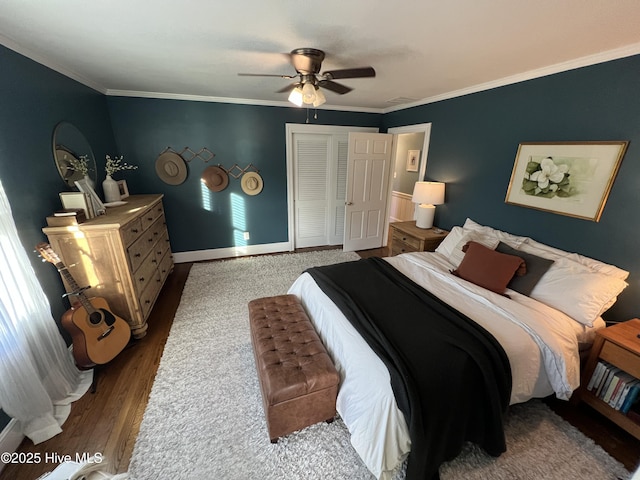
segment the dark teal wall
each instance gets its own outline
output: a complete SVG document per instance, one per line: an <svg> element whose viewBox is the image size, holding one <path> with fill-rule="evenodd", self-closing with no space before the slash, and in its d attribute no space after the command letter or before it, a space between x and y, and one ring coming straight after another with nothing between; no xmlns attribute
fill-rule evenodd
<svg viewBox="0 0 640 480"><path fill-rule="evenodd" d="M0 167L0 179L7 194L22 243L27 252L32 252L36 244L47 239L40 229L46 224L45 217L60 207L58 192L67 190L54 164L52 149L52 134L57 123L63 120L69 121L77 126L89 140L97 157L104 158L104 152L112 150L114 143L104 95L97 92L26 58L0 45ZM44 263L33 253L31 262L50 302L53 316L57 321L68 307L62 300L63 287L59 276L52 264ZM8 421L5 415L0 411L0 431Z"/></svg>
<svg viewBox="0 0 640 480"><path fill-rule="evenodd" d="M173 252L179 252L284 242L288 241L285 123L305 123L307 111L296 108L257 106L203 102L115 97L109 97L107 101L120 154L124 156L125 161L138 165L137 170L116 174L116 179L125 178L131 193L163 193L167 220ZM229 186L221 192L211 192L202 186L200 179L204 168L219 164L228 169L237 163L242 169L251 164L259 170L264 182L264 189L258 196L248 196L242 191L239 180L230 176ZM197 158L188 163L188 178L183 184L177 186L165 184L155 173L155 163L158 156L167 146L179 151L186 147L198 152L204 146L217 156L207 163ZM379 127L380 114L327 111L320 110L314 124L324 124ZM246 242L242 237L242 231L249 231L250 239Z"/></svg>
<svg viewBox="0 0 640 480"><path fill-rule="evenodd" d="M629 286L606 317L621 320L640 315L640 255L636 252L640 233L640 95L640 56L634 56L440 102L386 114L383 119L384 128L417 123L432 122L426 179L446 182L446 204L437 207L436 223L445 228L460 224L468 217L482 223L515 233L529 236L548 244L615 264L630 271ZM588 141L592 140L630 140L629 146L600 221L597 223L506 204L504 200L519 142L539 141Z"/></svg>

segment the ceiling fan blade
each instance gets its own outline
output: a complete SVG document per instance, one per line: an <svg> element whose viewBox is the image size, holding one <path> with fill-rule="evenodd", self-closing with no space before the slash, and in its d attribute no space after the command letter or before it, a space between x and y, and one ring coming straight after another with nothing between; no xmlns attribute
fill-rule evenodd
<svg viewBox="0 0 640 480"><path fill-rule="evenodd" d="M329 71L323 73L323 77L329 80L335 79L360 78L375 77L376 73L373 67L363 67L361 68L357 68L345 69Z"/></svg>
<svg viewBox="0 0 640 480"><path fill-rule="evenodd" d="M265 77L275 77L289 79L295 78L298 76L296 75L287 75L269 74L265 74L245 73L239 73L236 75L240 76L244 76Z"/></svg>
<svg viewBox="0 0 640 480"><path fill-rule="evenodd" d="M293 83L275 92L278 93L282 93L291 91L291 90L301 84L299 83Z"/></svg>
<svg viewBox="0 0 640 480"><path fill-rule="evenodd" d="M352 88L346 86L330 80L321 80L318 82L318 86L325 88L335 93L342 95L352 91Z"/></svg>

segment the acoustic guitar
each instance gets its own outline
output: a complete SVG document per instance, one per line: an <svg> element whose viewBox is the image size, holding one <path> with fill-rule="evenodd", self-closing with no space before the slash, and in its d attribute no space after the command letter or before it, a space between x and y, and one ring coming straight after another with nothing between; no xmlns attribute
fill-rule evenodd
<svg viewBox="0 0 640 480"><path fill-rule="evenodd" d="M67 296L77 299L76 303L72 300L72 307L62 317L61 322L63 326L72 337L74 359L79 367L88 368L107 363L117 356L126 346L129 342L131 333L129 325L126 321L112 313L106 299L99 297L87 298L84 292L88 287L79 287L75 280L58 256L48 243L40 243L35 247L44 259L53 264L61 274L71 291Z"/></svg>

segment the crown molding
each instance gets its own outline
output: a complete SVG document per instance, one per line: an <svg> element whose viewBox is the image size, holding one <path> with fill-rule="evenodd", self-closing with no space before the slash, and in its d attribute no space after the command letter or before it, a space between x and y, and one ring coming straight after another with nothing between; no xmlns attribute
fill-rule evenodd
<svg viewBox="0 0 640 480"><path fill-rule="evenodd" d="M382 113L388 113L437 102L479 92L538 78L550 75L610 61L635 55L640 54L640 43L636 43L620 48L578 58L533 70L510 76L500 79L426 98L409 104L406 104L385 108Z"/></svg>

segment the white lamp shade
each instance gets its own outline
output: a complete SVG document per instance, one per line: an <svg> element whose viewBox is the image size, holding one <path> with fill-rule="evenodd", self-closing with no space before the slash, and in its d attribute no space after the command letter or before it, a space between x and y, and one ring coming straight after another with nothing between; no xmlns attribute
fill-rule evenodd
<svg viewBox="0 0 640 480"><path fill-rule="evenodd" d="M289 101L298 106L302 106L303 102L303 94L302 90L303 89L298 86L292 90L288 98Z"/></svg>
<svg viewBox="0 0 640 480"><path fill-rule="evenodd" d="M316 97L316 93L314 85L310 83L305 83L302 88L302 94L303 102L306 104L311 104L315 101Z"/></svg>
<svg viewBox="0 0 640 480"><path fill-rule="evenodd" d="M414 188L412 199L413 203L432 205L438 205L444 203L445 184L441 182L416 182Z"/></svg>
<svg viewBox="0 0 640 480"><path fill-rule="evenodd" d="M314 102L313 103L313 107L317 107L325 103L326 99L322 91L318 88L315 93L316 97Z"/></svg>

